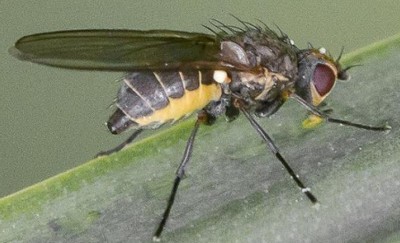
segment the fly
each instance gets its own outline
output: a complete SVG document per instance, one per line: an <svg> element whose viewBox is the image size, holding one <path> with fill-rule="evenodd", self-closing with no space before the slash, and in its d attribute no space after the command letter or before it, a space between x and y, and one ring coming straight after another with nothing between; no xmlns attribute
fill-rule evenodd
<svg viewBox="0 0 400 243"><path fill-rule="evenodd" d="M171 123L197 112L197 119L187 142L182 160L177 170L171 193L161 220L154 234L154 240L159 240L170 213L179 185L185 174L185 168L190 160L197 131L201 124L211 125L217 117L224 115L230 120L234 120L240 113L244 115L272 152L282 164L305 195L313 204L317 204L318 200L299 178L281 154L271 138L253 117L267 117L275 113L287 99L292 98L301 104L314 115L326 121L369 130L381 131L389 130L390 126L369 126L331 117L317 108L331 92L337 79L346 80L348 76L347 72L352 66L343 68L340 64L340 56L335 61L323 48L319 49L314 48L300 49L283 32L277 33L265 25L260 26L239 20L242 27L230 26L213 19L212 28L206 27L212 34L164 30L76 30L42 33L26 36L18 40L10 50L11 54L19 59L50 66L73 69L127 72L117 95L116 109L109 119L107 125L111 133L118 134L130 129L135 131L126 141L115 148L100 154L109 154L118 151L134 140L137 135L146 129L155 129L166 123Z"/></svg>

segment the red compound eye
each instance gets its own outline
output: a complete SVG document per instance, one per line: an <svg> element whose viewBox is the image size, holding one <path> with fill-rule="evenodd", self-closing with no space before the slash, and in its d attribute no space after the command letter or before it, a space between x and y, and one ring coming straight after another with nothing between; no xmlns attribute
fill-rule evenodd
<svg viewBox="0 0 400 243"><path fill-rule="evenodd" d="M321 64L317 64L317 65L314 71L313 78L313 82L316 89L319 95L324 96L328 93L330 92L330 91L334 85L336 78L336 76L332 69L327 65Z"/></svg>

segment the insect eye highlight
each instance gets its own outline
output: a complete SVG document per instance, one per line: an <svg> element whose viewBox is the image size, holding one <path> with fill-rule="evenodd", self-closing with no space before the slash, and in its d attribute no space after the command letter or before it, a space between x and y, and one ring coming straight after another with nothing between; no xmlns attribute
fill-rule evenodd
<svg viewBox="0 0 400 243"><path fill-rule="evenodd" d="M315 87L316 90L320 96L324 96L328 94L331 90L335 84L336 76L332 68L327 65L323 64L317 64L314 71L313 76L313 83Z"/></svg>

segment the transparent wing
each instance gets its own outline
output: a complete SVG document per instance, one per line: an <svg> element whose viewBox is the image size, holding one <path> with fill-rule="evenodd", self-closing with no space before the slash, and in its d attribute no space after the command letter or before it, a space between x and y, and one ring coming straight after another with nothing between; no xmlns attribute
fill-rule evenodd
<svg viewBox="0 0 400 243"><path fill-rule="evenodd" d="M23 37L16 42L14 47L10 48L10 53L19 59L41 64L65 68L92 70L123 71L128 71L146 69L168 69L179 68L186 65L198 68L212 68L218 66L218 56L219 48L215 36L199 33L195 33L164 30L139 31L135 30L72 30L68 31L51 32L36 34Z"/></svg>

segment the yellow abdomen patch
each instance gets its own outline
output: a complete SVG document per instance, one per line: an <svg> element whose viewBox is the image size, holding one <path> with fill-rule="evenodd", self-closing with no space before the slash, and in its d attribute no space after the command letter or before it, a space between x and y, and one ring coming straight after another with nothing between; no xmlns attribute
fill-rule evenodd
<svg viewBox="0 0 400 243"><path fill-rule="evenodd" d="M203 108L212 101L219 100L222 94L222 91L220 85L216 83L212 83L208 85L200 84L199 88L191 91L186 90L183 96L179 98L169 98L169 103L166 107L159 110L155 110L151 115L138 118L133 120L140 126L145 126L154 123L162 124L170 121L174 121L179 119L192 113Z"/></svg>

